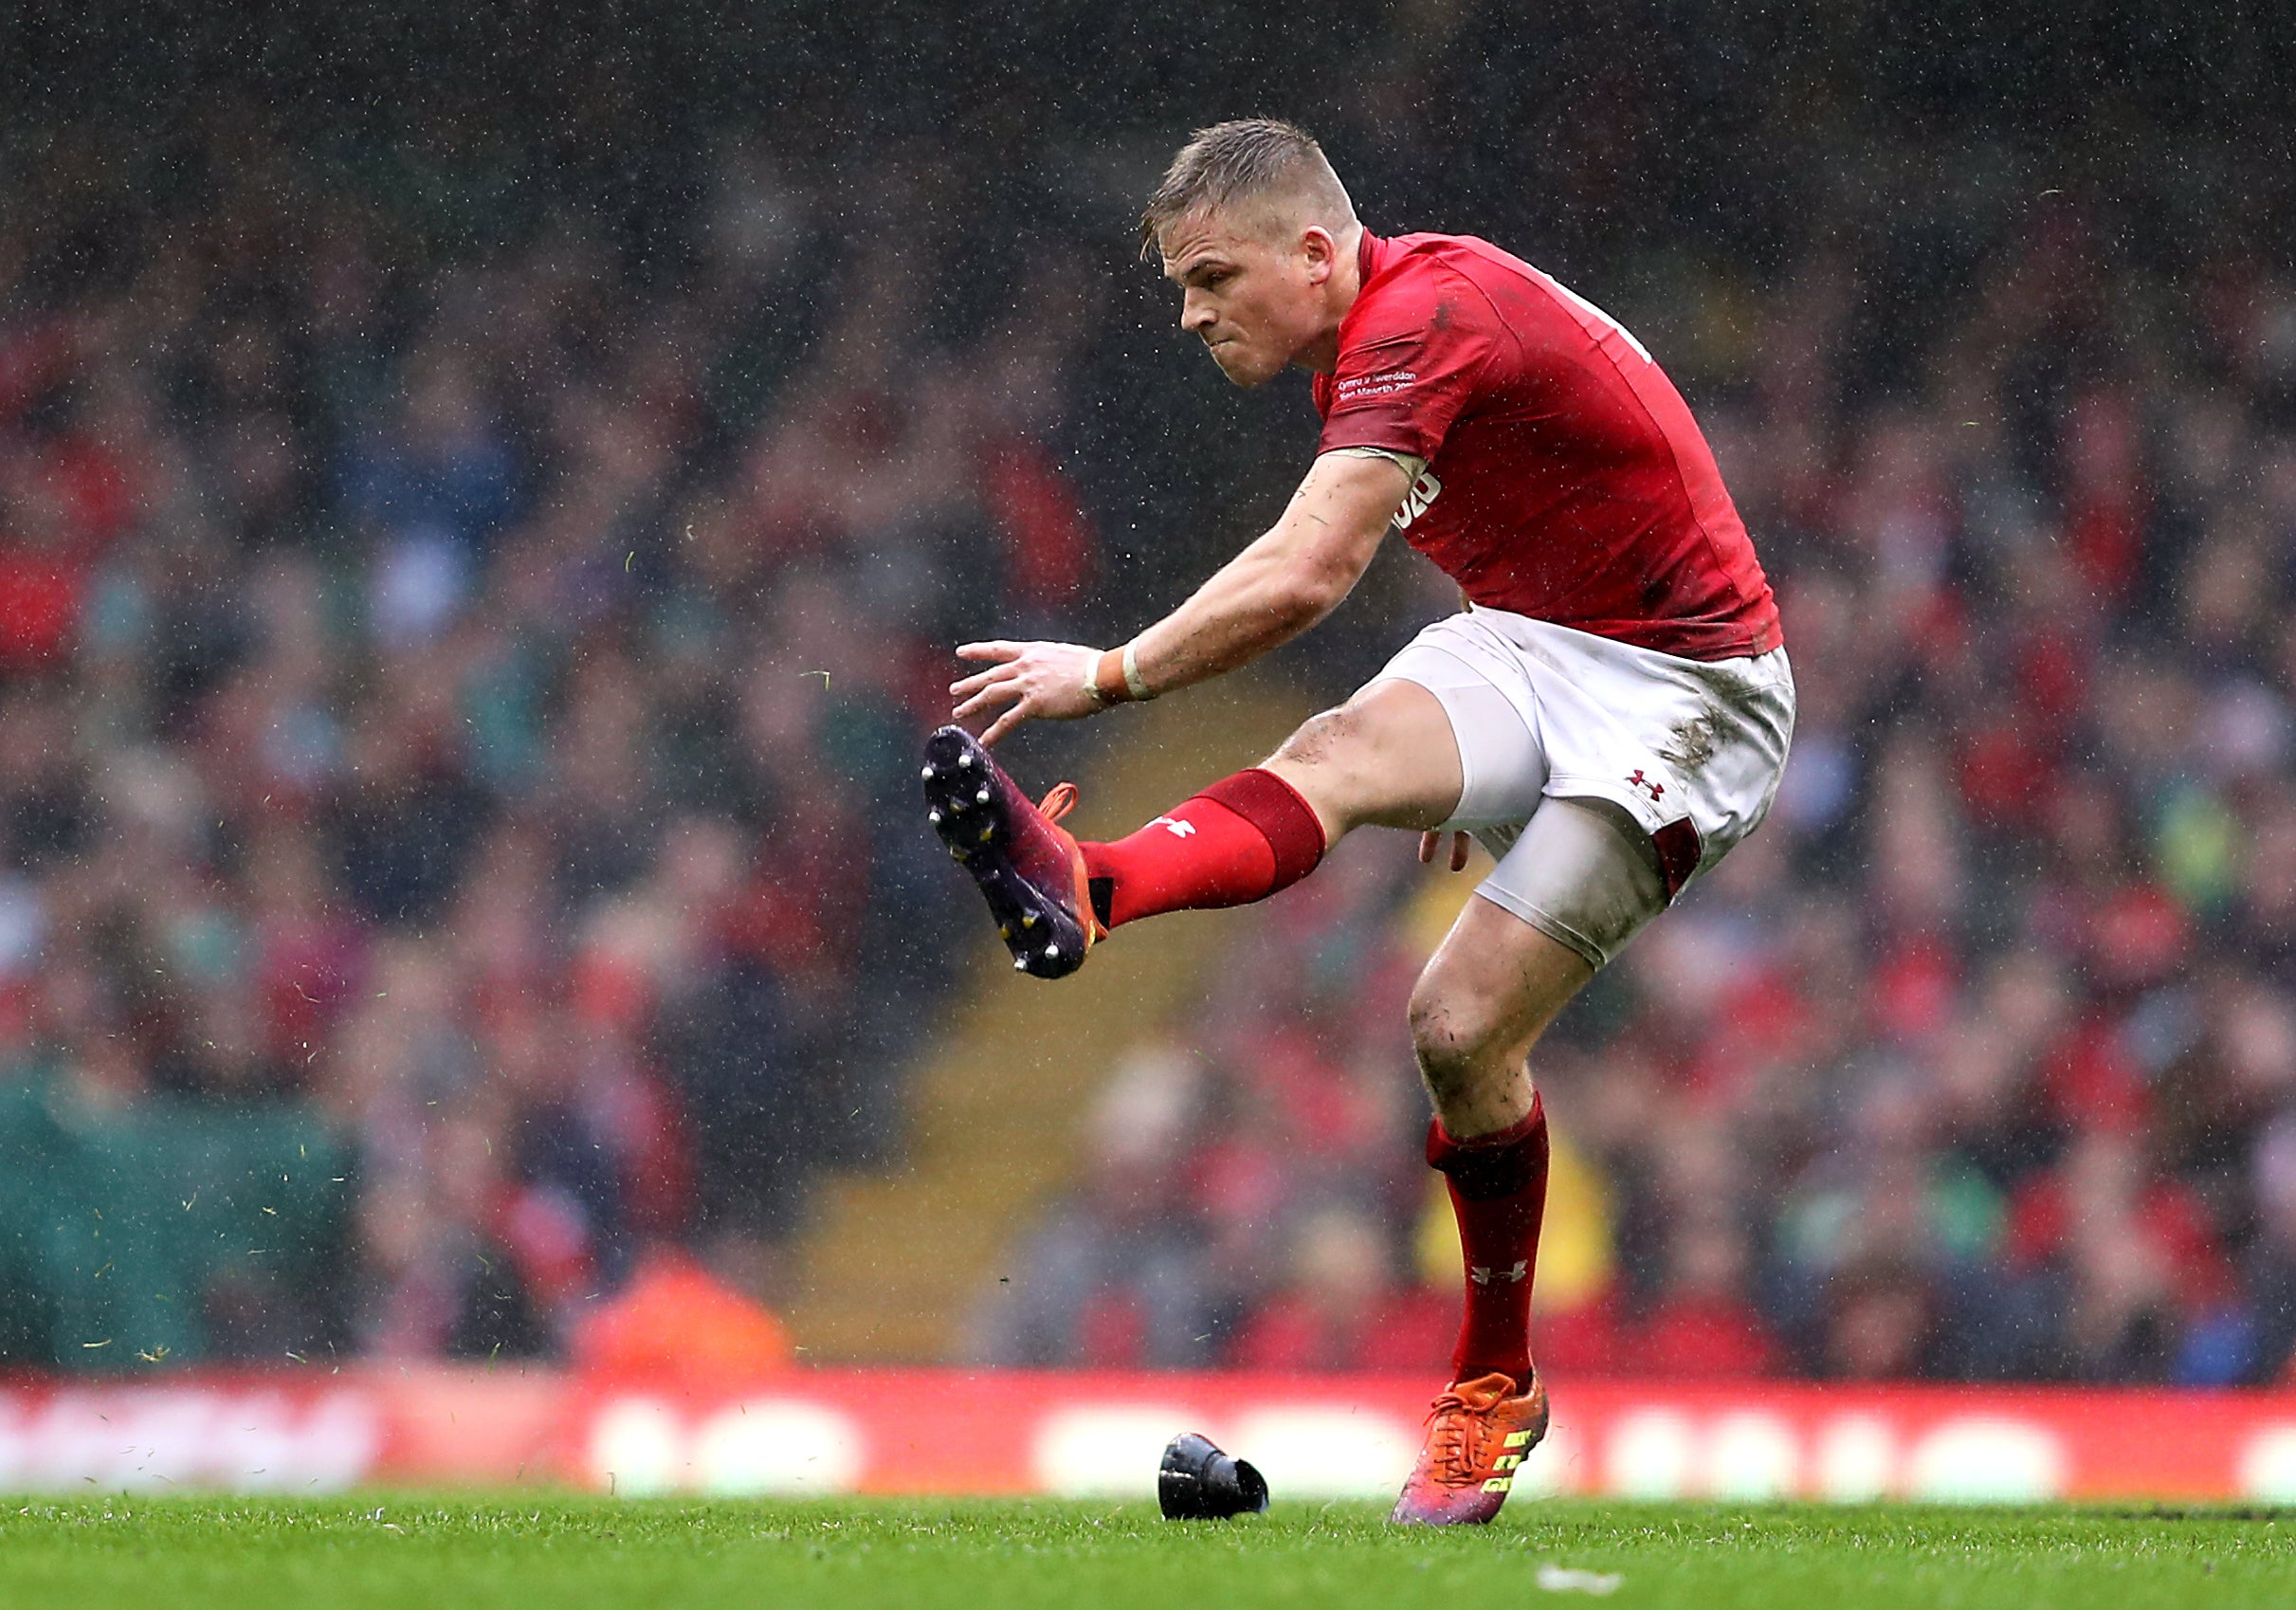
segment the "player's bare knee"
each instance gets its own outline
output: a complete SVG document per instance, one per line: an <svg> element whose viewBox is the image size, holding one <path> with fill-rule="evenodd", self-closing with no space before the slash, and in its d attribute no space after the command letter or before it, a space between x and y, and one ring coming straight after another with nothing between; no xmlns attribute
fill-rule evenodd
<svg viewBox="0 0 2296 1610"><path fill-rule="evenodd" d="M1496 1024L1470 1001L1422 986L1410 1000L1409 1020L1414 1052L1423 1079L1438 1105L1469 1092L1503 1050Z"/></svg>

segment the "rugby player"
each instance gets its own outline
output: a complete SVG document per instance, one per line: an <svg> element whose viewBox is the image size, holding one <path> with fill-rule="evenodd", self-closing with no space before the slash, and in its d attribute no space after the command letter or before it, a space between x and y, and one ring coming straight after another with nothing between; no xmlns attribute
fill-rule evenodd
<svg viewBox="0 0 2296 1610"><path fill-rule="evenodd" d="M1465 1310L1451 1372L1393 1518L1404 1524L1480 1523L1492 1519L1548 1421L1547 1397L1528 1352L1529 1294L1544 1200L1549 1139L1528 1053L1564 1004L1648 923L1760 821L1773 798L1794 727L1795 693L1773 595L1710 451L1684 401L1639 341L1597 307L1528 265L1472 236L1370 234L1315 140L1287 122L1251 119L1200 130L1177 155L1143 212L1143 244L1181 291L1180 323L1242 387L1305 367L1323 423L1317 455L1282 518L1172 613L1118 648L1012 640L966 644L957 653L986 668L953 685L954 722L929 739L923 778L935 830L977 882L1020 969L1046 979L1071 973L1113 929L1165 911L1257 902L1306 875L1339 836L1366 825L1421 831L1420 855L1464 869L1471 833L1498 859L1416 983L1409 1012L1415 1054L1433 1106L1426 1157L1446 1178L1465 1253ZM1027 719L1079 719L1229 672L1316 625L1347 595L1392 527L1458 583L1465 611L1427 628L1345 704L1312 718L1263 764L1220 780L1114 843L1079 842L1058 824L1076 796L1065 782L1033 806L985 749Z"/></svg>

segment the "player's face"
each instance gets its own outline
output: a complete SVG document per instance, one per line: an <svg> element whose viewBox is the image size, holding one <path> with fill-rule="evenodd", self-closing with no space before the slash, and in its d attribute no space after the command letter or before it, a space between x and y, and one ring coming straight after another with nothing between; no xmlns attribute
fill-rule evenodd
<svg viewBox="0 0 2296 1610"><path fill-rule="evenodd" d="M1181 327L1204 339L1215 362L1232 382L1247 387L1266 382L1296 360L1323 332L1325 320L1317 254L1305 239L1285 245L1283 231L1269 228L1250 229L1216 210L1197 212L1174 221L1157 239L1165 274L1182 288Z"/></svg>

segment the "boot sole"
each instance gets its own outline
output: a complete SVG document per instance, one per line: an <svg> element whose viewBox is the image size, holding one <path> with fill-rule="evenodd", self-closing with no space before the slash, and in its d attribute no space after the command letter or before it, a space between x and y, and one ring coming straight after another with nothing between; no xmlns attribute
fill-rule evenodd
<svg viewBox="0 0 2296 1610"><path fill-rule="evenodd" d="M994 766L983 745L957 727L942 727L927 740L921 781L933 829L950 854L971 875L988 906L1017 970L1047 979L1067 977L1081 966L1086 946L1075 914L1015 869L1010 855L1012 832L1008 805L994 779Z"/></svg>

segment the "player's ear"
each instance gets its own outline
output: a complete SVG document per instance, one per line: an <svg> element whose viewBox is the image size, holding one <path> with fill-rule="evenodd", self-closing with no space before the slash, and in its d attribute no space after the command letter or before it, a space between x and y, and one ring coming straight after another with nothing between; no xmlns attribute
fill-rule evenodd
<svg viewBox="0 0 2296 1610"><path fill-rule="evenodd" d="M1310 225L1302 232L1300 248L1310 284L1320 284L1329 278L1338 261L1337 244L1330 232L1320 225Z"/></svg>

